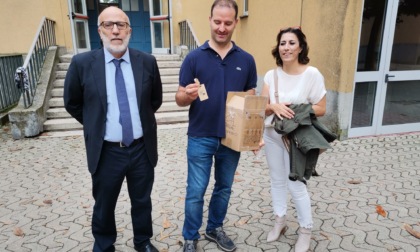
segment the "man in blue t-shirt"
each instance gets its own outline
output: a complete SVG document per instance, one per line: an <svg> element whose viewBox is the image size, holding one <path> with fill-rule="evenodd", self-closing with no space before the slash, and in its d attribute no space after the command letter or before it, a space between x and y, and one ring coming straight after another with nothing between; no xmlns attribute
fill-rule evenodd
<svg viewBox="0 0 420 252"><path fill-rule="evenodd" d="M203 198L209 182L214 157L215 166L215 183L208 210L208 219L205 236L206 239L217 243L220 248L225 251L235 251L236 246L223 230L223 222L226 215L236 168L241 154L221 144L221 139L225 137L225 106L228 91L245 91L251 94L255 94L257 78L255 61L251 55L237 46L231 39L233 33L238 20L238 6L234 0L215 0L211 8L211 14L209 18L211 31L211 38L198 48L187 55L181 67L179 80L180 85L176 94L176 101L179 106L190 106L189 111L188 144L187 148L188 172L183 233L185 242L183 251L191 252L197 250L197 241L200 237L199 230L202 224L204 199Z"/></svg>

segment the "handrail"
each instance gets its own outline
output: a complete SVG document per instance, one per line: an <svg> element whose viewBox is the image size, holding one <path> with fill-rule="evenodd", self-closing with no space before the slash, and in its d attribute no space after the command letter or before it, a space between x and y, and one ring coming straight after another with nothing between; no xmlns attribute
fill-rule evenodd
<svg viewBox="0 0 420 252"><path fill-rule="evenodd" d="M22 55L0 55L0 113L5 111L18 104L20 96L21 95L19 91L16 87L14 81L14 77L15 69L23 64L23 60Z"/></svg>
<svg viewBox="0 0 420 252"><path fill-rule="evenodd" d="M181 45L183 45L187 46L190 51L197 48L200 44L198 39L192 27L192 25L190 21L189 20L185 20L180 22L179 21L180 31L180 41Z"/></svg>
<svg viewBox="0 0 420 252"><path fill-rule="evenodd" d="M25 108L31 107L36 91L37 83L39 78L46 55L49 47L56 44L56 39L54 25L56 21L43 17L40 24L29 51L25 59L23 66L16 69L15 80L17 87L20 89L24 99L24 104Z"/></svg>

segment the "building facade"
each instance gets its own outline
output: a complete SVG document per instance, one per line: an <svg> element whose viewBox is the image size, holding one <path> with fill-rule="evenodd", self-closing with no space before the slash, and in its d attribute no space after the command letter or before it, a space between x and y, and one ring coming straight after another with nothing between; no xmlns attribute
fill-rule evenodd
<svg viewBox="0 0 420 252"><path fill-rule="evenodd" d="M299 26L306 35L309 45L310 64L318 68L324 76L328 94L327 114L322 121L339 134L341 139L349 137L400 133L420 130L420 28L420 1L416 0L237 0L240 19L232 39L241 47L252 54L256 60L260 88L265 73L276 65L271 53L278 32L282 27ZM70 53L77 53L101 47L97 29L97 18L102 9L111 5L118 6L128 13L132 23L133 33L130 46L150 53L176 53L180 45L181 35L180 22L188 20L198 44L205 42L210 36L209 19L212 0L32 0L2 0L0 10L1 32L9 38L0 44L0 54L26 54L42 17L45 16L55 21L57 44Z"/></svg>

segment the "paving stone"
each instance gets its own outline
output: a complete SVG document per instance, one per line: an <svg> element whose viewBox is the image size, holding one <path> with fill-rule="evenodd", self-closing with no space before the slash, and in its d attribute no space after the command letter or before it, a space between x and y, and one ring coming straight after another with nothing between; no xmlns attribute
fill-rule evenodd
<svg viewBox="0 0 420 252"><path fill-rule="evenodd" d="M359 138L333 142L333 148L320 155L316 170L322 175L308 180L308 189L311 196L314 224L310 251L420 251L420 241L401 227L405 222L420 232L420 195L418 191L420 184L420 132L404 134ZM55 136L43 136L14 141L8 130L4 128L0 132L1 149L0 172L3 176L0 182L0 251L91 251L93 242L90 225L94 202L91 195L91 180L86 165L85 147L82 135L63 134ZM272 228L274 218L271 201L269 173L263 149L261 157L255 157L252 152L243 152L238 166L227 216L224 224L226 232L236 241L239 251L293 251L297 236L298 222L294 205L289 196L288 214L287 218L289 229L277 242L266 243L267 232ZM187 173L186 156L186 127L162 128L158 129L159 161L155 171L155 182L152 194L154 235L151 241L163 251L180 251L182 247L182 230L184 218L185 190ZM125 182L116 207L117 236L116 251L134 251L129 198ZM214 179L205 194L204 221L199 233L204 234L210 196ZM215 243L208 242L202 237L199 242L200 251L220 251ZM388 213L385 218L375 211L378 204ZM17 237L12 230L18 226L26 235ZM164 228L164 222L171 225ZM352 180L360 183L350 184Z"/></svg>

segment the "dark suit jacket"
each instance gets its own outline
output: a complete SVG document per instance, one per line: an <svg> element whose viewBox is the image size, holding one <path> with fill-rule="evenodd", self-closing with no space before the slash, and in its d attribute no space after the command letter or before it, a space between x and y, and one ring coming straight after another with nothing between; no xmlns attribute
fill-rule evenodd
<svg viewBox="0 0 420 252"><path fill-rule="evenodd" d="M67 73L64 85L64 102L66 110L78 121L83 125L84 134L89 173L94 174L97 168L104 139L106 125L107 103L105 68L105 61L103 48L75 55L73 58ZM149 161L154 168L157 163L158 156L157 151L157 126L154 114L162 104L162 85L159 71L156 60L153 56L133 49L129 49L130 58L136 87L136 93L141 121L144 135L144 140Z"/></svg>

